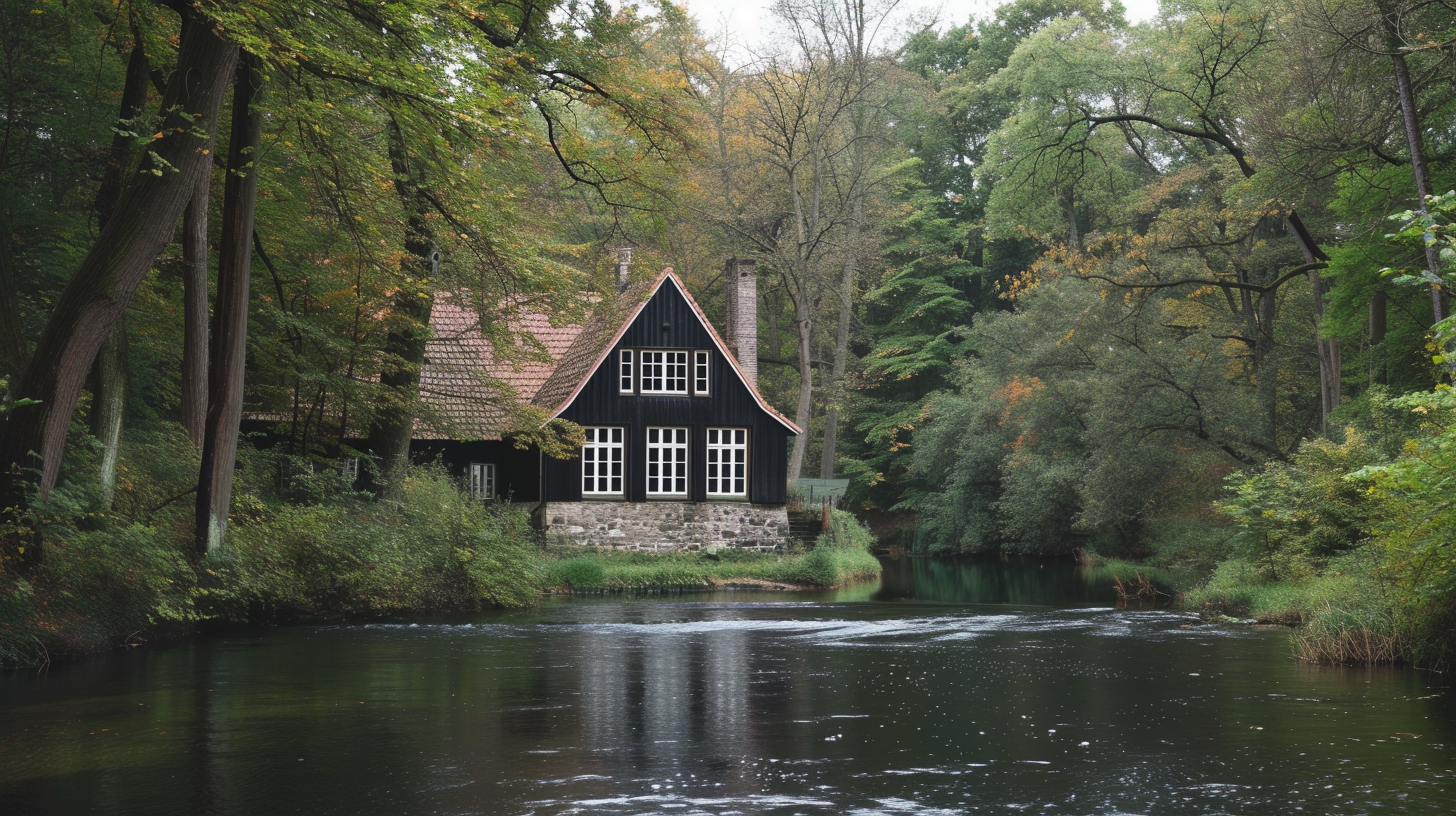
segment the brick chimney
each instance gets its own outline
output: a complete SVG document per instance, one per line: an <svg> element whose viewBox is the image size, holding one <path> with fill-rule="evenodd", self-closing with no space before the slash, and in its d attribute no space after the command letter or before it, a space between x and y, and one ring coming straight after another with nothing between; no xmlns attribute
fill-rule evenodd
<svg viewBox="0 0 1456 816"><path fill-rule="evenodd" d="M632 249L629 245L617 248L616 286L619 293L625 291L629 283L630 271L632 260Z"/></svg>
<svg viewBox="0 0 1456 816"><path fill-rule="evenodd" d="M749 381L756 387L758 378L758 328L755 260L729 259L725 269L727 310L727 341Z"/></svg>

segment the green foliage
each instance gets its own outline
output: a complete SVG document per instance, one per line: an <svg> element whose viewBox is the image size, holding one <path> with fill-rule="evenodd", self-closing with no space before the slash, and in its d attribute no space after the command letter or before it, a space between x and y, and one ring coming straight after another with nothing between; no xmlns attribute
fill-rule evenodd
<svg viewBox="0 0 1456 816"><path fill-rule="evenodd" d="M600 561L589 557L567 558L550 563L545 572L545 581L548 586L565 588L573 590L600 589L607 585L607 571Z"/></svg>
<svg viewBox="0 0 1456 816"><path fill-rule="evenodd" d="M0 570L0 665L32 665L59 655L139 642L201 620L269 621L529 605L540 598L544 581L525 511L505 504L487 504L469 498L451 478L433 468L418 468L407 478L403 500L395 504L364 503L348 493L315 491L311 504L289 503L267 493L235 492L231 543L224 556L193 564L190 502L167 502L166 473L181 463L166 459L177 437L163 432L132 445L127 453L128 476L118 493L116 511L99 512L93 494L70 482L32 512L50 544L41 569L26 577ZM320 482L339 482L332 470L309 476ZM254 455L251 465L278 460Z"/></svg>
<svg viewBox="0 0 1456 816"><path fill-rule="evenodd" d="M225 584L250 617L298 617L524 605L538 597L541 585L524 512L506 505L486 505L468 498L443 472L417 468L406 481L401 503L351 509L330 505L290 506L267 510L260 517L234 524L229 555L213 568L223 575Z"/></svg>
<svg viewBox="0 0 1456 816"><path fill-rule="evenodd" d="M1378 450L1359 431L1348 429L1342 443L1319 439L1307 440L1288 462L1272 462L1253 474L1235 473L1228 478L1232 496L1215 505L1236 521L1240 532L1233 538L1235 556L1248 564L1257 564L1260 571L1272 580L1305 578L1319 571L1327 559L1355 548L1367 539L1381 508L1375 497L1348 476L1380 458Z"/></svg>
<svg viewBox="0 0 1456 816"><path fill-rule="evenodd" d="M1166 296L1124 297L1062 272L1063 267L1047 262L1018 300L1016 313L979 316L970 334L978 353L963 365L957 390L932 397L916 442L915 469L921 479L940 488L920 501L922 545L931 551L1065 553L1081 546L1126 553L1136 549L1143 526L1164 512L1183 511L1191 491L1212 497L1208 475L1229 466L1232 457L1254 459L1259 455L1248 390L1224 376L1231 362L1221 341L1187 330L1188 300Z"/></svg>
<svg viewBox="0 0 1456 816"><path fill-rule="evenodd" d="M1383 551L1388 571L1405 596L1407 620L1423 632L1419 648L1428 663L1443 664L1451 660L1451 637L1432 623L1450 621L1456 612L1456 506L1451 499L1451 485L1456 473L1456 396L1447 385L1430 392L1413 394L1392 400L1394 405L1421 417L1423 434L1407 442L1400 456L1389 463L1373 463L1352 475L1352 480L1382 506L1382 513L1373 526L1376 540Z"/></svg>

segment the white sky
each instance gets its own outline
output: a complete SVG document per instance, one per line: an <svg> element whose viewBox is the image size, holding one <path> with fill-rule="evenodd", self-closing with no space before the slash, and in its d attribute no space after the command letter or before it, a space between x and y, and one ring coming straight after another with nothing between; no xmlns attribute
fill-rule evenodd
<svg viewBox="0 0 1456 816"><path fill-rule="evenodd" d="M697 20L705 37L712 41L726 32L736 45L752 47L771 37L774 21L768 10L774 0L676 0ZM996 7L1004 4L1005 0L902 0L895 16L901 21L915 14L933 13L939 20L941 29L965 23L971 18L989 18ZM1156 14L1158 0L1123 0L1129 21L1138 22L1150 19Z"/></svg>

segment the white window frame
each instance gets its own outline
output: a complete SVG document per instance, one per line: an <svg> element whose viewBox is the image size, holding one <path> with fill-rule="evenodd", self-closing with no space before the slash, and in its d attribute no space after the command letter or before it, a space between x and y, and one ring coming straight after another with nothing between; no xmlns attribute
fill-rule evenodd
<svg viewBox="0 0 1456 816"><path fill-rule="evenodd" d="M687 427L647 427L646 432L646 495L651 498L672 497L687 497L689 490L689 451L690 433Z"/></svg>
<svg viewBox="0 0 1456 816"><path fill-rule="evenodd" d="M360 471L360 457L344 457L341 462L341 472L346 481L352 484L359 479Z"/></svg>
<svg viewBox="0 0 1456 816"><path fill-rule="evenodd" d="M706 493L709 498L730 499L746 499L748 495L749 467L748 447L749 430L745 428L707 428L705 475ZM725 475L723 468L729 469Z"/></svg>
<svg viewBox="0 0 1456 816"><path fill-rule="evenodd" d="M581 451L582 469L582 492L585 497L620 496L624 495L625 473L625 430L619 427L588 427L583 429L586 437Z"/></svg>
<svg viewBox="0 0 1456 816"><path fill-rule="evenodd" d="M641 366L639 381L640 393L644 395L663 395L684 396L688 395L689 373L688 369L689 353L684 350L644 350L639 351Z"/></svg>
<svg viewBox="0 0 1456 816"><path fill-rule="evenodd" d="M698 350L693 353L694 362L693 366L694 386L694 394L698 396L709 396L710 374L710 365L711 353L706 350Z"/></svg>
<svg viewBox="0 0 1456 816"><path fill-rule="evenodd" d="M635 392L633 357L633 349L621 349L619 353L619 394L631 394Z"/></svg>
<svg viewBox="0 0 1456 816"><path fill-rule="evenodd" d="M472 462L468 465L469 493L472 499L487 500L492 499L497 495L496 488L496 477L497 469L495 463L481 462Z"/></svg>

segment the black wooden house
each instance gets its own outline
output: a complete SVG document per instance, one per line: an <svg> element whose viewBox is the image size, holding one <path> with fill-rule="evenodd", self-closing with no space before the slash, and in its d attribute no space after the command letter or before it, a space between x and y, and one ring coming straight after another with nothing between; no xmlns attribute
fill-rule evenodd
<svg viewBox="0 0 1456 816"><path fill-rule="evenodd" d="M448 433L432 432L423 424L413 444L417 453L437 457L469 482L474 493L532 504L538 524L552 537L579 543L654 550L711 546L777 546L786 535L787 451L790 438L801 430L767 403L756 387L757 333L755 281L751 263L729 263L729 343L723 340L677 276L668 269L653 280L626 284L624 265L618 293L598 303L581 326L553 327L540 316L522 315L523 328L534 333L551 359L522 366L497 361L464 310L445 303L436 306L421 392ZM584 428L586 441L576 457L564 460L547 457L533 447L522 450L489 430L500 418L487 390L501 384L551 417L568 420Z"/></svg>

